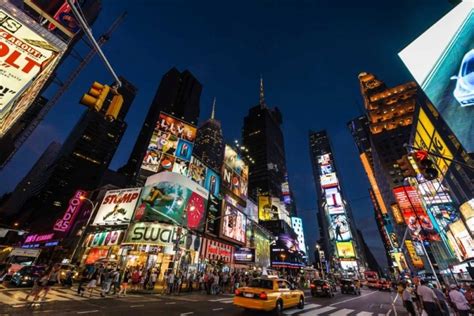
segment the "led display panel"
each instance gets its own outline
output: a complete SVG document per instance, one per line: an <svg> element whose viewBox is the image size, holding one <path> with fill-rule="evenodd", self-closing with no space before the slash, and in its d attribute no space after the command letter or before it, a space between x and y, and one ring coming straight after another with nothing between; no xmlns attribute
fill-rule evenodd
<svg viewBox="0 0 474 316"><path fill-rule="evenodd" d="M332 239L334 239L339 242L340 241L348 241L352 239L349 222L346 216L347 215L340 214L342 215L331 215L330 218L330 222L332 233Z"/></svg>
<svg viewBox="0 0 474 316"><path fill-rule="evenodd" d="M231 147L227 145L225 147L224 159L224 163L222 169L222 182L223 186L234 194L238 197L245 200L247 198L248 184L248 166L243 160L237 152Z"/></svg>
<svg viewBox="0 0 474 316"><path fill-rule="evenodd" d="M474 119L467 119L474 117L474 1L463 1L437 22L418 38L399 53L400 57L428 97L468 152L474 152L474 139L471 134L474 127Z"/></svg>
<svg viewBox="0 0 474 316"><path fill-rule="evenodd" d="M336 243L336 247L339 259L340 258L353 258L355 257L355 253L352 241L349 241L345 242L338 242Z"/></svg>
<svg viewBox="0 0 474 316"><path fill-rule="evenodd" d="M247 220L244 214L235 207L226 201L224 201L221 222L221 233L220 231L221 238L227 239L240 244L245 244L246 238L246 226Z"/></svg>
<svg viewBox="0 0 474 316"><path fill-rule="evenodd" d="M326 204L328 211L329 214L343 214L345 210L343 204L341 195L337 187L335 188L329 188L325 190Z"/></svg>

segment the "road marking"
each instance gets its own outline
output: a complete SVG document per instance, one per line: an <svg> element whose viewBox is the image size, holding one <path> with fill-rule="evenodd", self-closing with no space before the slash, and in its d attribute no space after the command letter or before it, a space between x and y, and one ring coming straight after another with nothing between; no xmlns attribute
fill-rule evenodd
<svg viewBox="0 0 474 316"><path fill-rule="evenodd" d="M99 312L99 310L90 310L88 311L78 311L77 314L80 314L93 313Z"/></svg>
<svg viewBox="0 0 474 316"><path fill-rule="evenodd" d="M175 304L177 303L175 302L169 302L165 303L166 305Z"/></svg>
<svg viewBox="0 0 474 316"><path fill-rule="evenodd" d="M225 309L223 308L216 308L212 309L212 311L219 311Z"/></svg>
<svg viewBox="0 0 474 316"><path fill-rule="evenodd" d="M219 298L221 299L217 299L207 300L210 302L214 302L225 301L229 300L229 298Z"/></svg>
<svg viewBox="0 0 474 316"><path fill-rule="evenodd" d="M335 309L335 307L327 306L322 308L313 310L300 314L298 315L301 316L308 316L319 315L330 311Z"/></svg>
<svg viewBox="0 0 474 316"><path fill-rule="evenodd" d="M183 301L194 302L198 302L199 300L189 298L181 297L173 297L174 300Z"/></svg>
<svg viewBox="0 0 474 316"><path fill-rule="evenodd" d="M369 312L363 311L360 312L355 315L360 316L371 316L374 314Z"/></svg>
<svg viewBox="0 0 474 316"><path fill-rule="evenodd" d="M194 312L188 312L184 313L181 313L180 316L184 316L194 314Z"/></svg>
<svg viewBox="0 0 474 316"><path fill-rule="evenodd" d="M377 293L379 293L378 291L374 291L372 292L371 292L367 294L362 295L349 299L341 301L336 303L330 304L330 306L332 306L343 303L357 299L359 299L363 297Z"/></svg>
<svg viewBox="0 0 474 316"><path fill-rule="evenodd" d="M292 315L300 312L304 310L308 310L308 309L320 307L322 305L316 304L305 304L304 308L302 309L298 309L282 312L286 315Z"/></svg>
<svg viewBox="0 0 474 316"><path fill-rule="evenodd" d="M139 305L132 305L130 306L131 308L142 307L145 305L141 304Z"/></svg>
<svg viewBox="0 0 474 316"><path fill-rule="evenodd" d="M329 316L344 316L348 315L354 311L353 309L348 309L344 308L344 309L339 310L333 313L329 314Z"/></svg>

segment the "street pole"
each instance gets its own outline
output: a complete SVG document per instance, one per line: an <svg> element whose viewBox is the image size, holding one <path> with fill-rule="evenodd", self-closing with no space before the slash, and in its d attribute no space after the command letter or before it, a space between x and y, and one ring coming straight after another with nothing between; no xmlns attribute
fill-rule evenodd
<svg viewBox="0 0 474 316"><path fill-rule="evenodd" d="M96 208L98 204L99 203L95 203L89 199L83 196L81 196L80 199L88 202L92 205L92 209L91 214L90 214L84 229L84 231L81 235L78 242L75 247L73 252L70 258L70 263L73 260L79 247L82 247L82 244L86 235L87 228L89 227L90 222L93 217L95 213Z"/></svg>

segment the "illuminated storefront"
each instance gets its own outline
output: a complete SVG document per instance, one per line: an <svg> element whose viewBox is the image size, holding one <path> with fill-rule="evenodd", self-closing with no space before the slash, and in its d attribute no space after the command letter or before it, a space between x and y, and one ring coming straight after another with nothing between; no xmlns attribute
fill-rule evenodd
<svg viewBox="0 0 474 316"><path fill-rule="evenodd" d="M85 250L82 257L81 264L89 265L107 259L112 262L115 262L118 258L120 248L120 244L124 237L125 231L123 230L113 230L111 231L106 231L89 234L84 242Z"/></svg>

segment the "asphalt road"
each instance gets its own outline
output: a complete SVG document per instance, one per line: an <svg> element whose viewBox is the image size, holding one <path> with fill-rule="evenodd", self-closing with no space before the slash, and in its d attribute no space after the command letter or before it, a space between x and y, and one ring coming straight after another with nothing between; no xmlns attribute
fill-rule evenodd
<svg viewBox="0 0 474 316"><path fill-rule="evenodd" d="M166 296L155 294L131 294L124 297L111 297L101 298L98 292L94 293L92 297L79 297L71 290L58 288L51 290L46 301L39 305L32 306L24 299L29 289L0 289L0 315L129 315L200 316L216 315L243 316L247 315L251 316L266 315L261 312L247 312L232 305L232 295L224 295L212 296L198 293L188 294L183 294L179 296ZM338 293L334 298L312 298L307 291L305 308L301 310L296 308L285 310L284 314L290 316L314 316L318 315L337 316L351 315L364 316L380 316L407 315L399 299L392 305L395 297L395 293L382 292L369 290L363 290L360 296L342 294Z"/></svg>

